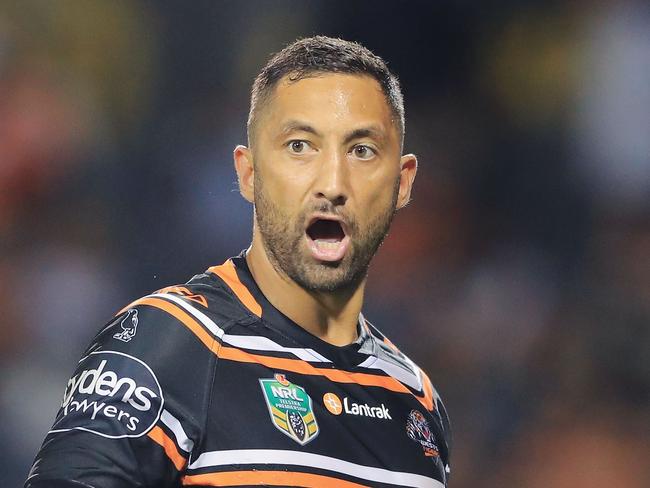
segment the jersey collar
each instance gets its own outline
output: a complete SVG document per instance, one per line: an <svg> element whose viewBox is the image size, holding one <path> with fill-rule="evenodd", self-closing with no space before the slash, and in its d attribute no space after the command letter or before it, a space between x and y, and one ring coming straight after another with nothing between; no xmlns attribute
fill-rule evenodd
<svg viewBox="0 0 650 488"><path fill-rule="evenodd" d="M248 291L260 308L261 313L260 318L266 325L279 330L293 339L303 347L310 347L335 363L353 366L358 364L367 358L367 354L374 350L371 344L373 340L362 314L360 314L357 326L358 337L356 341L344 346L336 346L328 343L312 334L285 315L270 303L260 289L254 279L245 258L245 250L239 256L231 258L238 279Z"/></svg>

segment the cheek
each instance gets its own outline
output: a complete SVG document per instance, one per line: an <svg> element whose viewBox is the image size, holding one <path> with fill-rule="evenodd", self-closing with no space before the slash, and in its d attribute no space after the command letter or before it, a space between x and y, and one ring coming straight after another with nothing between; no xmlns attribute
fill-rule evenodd
<svg viewBox="0 0 650 488"><path fill-rule="evenodd" d="M394 212L394 206L392 196L386 192L382 191L368 196L361 205L357 206L356 212L354 212L354 219L356 224L357 230L363 234L367 234L372 229L376 227L378 222L382 222L390 215Z"/></svg>
<svg viewBox="0 0 650 488"><path fill-rule="evenodd" d="M294 216L301 211L301 204L305 193L303 187L299 178L282 172L270 171L268 169L263 172L256 173L256 189L262 192L265 198L269 203L283 214L287 216Z"/></svg>
<svg viewBox="0 0 650 488"><path fill-rule="evenodd" d="M387 207L394 205L396 192L398 188L399 180L399 174L392 175L385 175L367 180L364 185L360 186L358 190L359 199L361 203L359 210L366 213L373 215L379 212L386 211Z"/></svg>
<svg viewBox="0 0 650 488"><path fill-rule="evenodd" d="M279 201L294 202L301 202L309 190L315 176L316 165L287 159L282 153L272 152L269 156L269 160L260 165L259 177L263 186L268 189L267 194L272 193Z"/></svg>

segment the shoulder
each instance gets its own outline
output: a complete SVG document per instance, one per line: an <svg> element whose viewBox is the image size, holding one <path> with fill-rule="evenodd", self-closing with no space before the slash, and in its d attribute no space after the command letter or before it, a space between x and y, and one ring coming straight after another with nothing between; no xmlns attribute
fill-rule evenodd
<svg viewBox="0 0 650 488"><path fill-rule="evenodd" d="M160 339L161 335L174 340L193 336L209 346L212 341L208 335L217 335L221 327L215 330L214 323L218 323L223 327L246 319L248 315L245 310L234 297L231 289L217 276L209 272L194 276L188 283L167 286L135 300L124 307L108 322L95 338L96 342L110 342L114 340L133 346L152 337Z"/></svg>
<svg viewBox="0 0 650 488"><path fill-rule="evenodd" d="M439 427L444 443L439 446L445 463L445 469L449 474L449 459L452 443L452 436L450 420L445 406L440 395L427 374L420 366L413 361L379 330L364 318L365 324L374 344L375 351L373 355L377 359L372 363L367 363L368 367L382 370L409 387L412 393L420 403Z"/></svg>
<svg viewBox="0 0 650 488"><path fill-rule="evenodd" d="M441 397L425 370L408 357L403 351L384 334L368 321L364 319L367 330L373 340L375 349L376 367L380 367L393 376L410 387L415 392L416 396L420 395L421 401L430 411L437 410L446 413Z"/></svg>
<svg viewBox="0 0 650 488"><path fill-rule="evenodd" d="M153 481L146 486L163 486L162 480L175 478L186 464L195 446L200 444L204 436L217 367L217 354L227 329L248 318L247 312L225 282L215 275L209 273L196 276L185 284L166 287L135 300L122 309L99 330L82 356L66 385L58 413L40 452L32 480L69 479L101 477L103 483L112 476L121 480L135 473Z"/></svg>
<svg viewBox="0 0 650 488"><path fill-rule="evenodd" d="M222 323L245 319L248 315L245 309L237 299L231 284L212 271L215 267L201 274L196 275L186 283L168 286L155 291L132 302L117 313L122 314L130 309L136 308L143 309L148 307L164 311L170 316L178 320L183 316L183 312L173 312L180 310L195 316L208 313Z"/></svg>
<svg viewBox="0 0 650 488"><path fill-rule="evenodd" d="M155 397L162 401L162 392L174 397L199 398L205 396L197 391L189 394L195 387L205 391L205 386L210 384L210 376L216 362L220 337L229 323L236 323L245 315L226 291L213 282L209 275L197 275L187 283L163 288L133 301L123 308L99 330L82 356L74 375L69 382L66 397L79 394L79 387L90 392L90 382L98 395L128 383L124 378L130 378L137 384L147 385L148 391L157 392ZM197 381L187 382L188 373Z"/></svg>
<svg viewBox="0 0 650 488"><path fill-rule="evenodd" d="M84 356L110 351L135 357L150 366L164 377L183 383L180 372L201 367L201 371L207 371L206 365L215 362L222 337L235 325L250 318L250 314L237 298L228 284L215 273L207 272L195 276L186 283L164 287L133 301L121 309L96 335Z"/></svg>
<svg viewBox="0 0 650 488"><path fill-rule="evenodd" d="M203 323L210 323L207 312L209 306L223 310L228 308L228 300L215 292L208 298L209 287L203 278L188 284L164 288L134 301L118 312L95 336L79 361L65 388L60 410L50 433L73 431L84 431L108 438L135 438L157 432L154 426L172 417L182 424L186 432L199 432L203 415L211 394L212 378L216 365L217 336Z"/></svg>

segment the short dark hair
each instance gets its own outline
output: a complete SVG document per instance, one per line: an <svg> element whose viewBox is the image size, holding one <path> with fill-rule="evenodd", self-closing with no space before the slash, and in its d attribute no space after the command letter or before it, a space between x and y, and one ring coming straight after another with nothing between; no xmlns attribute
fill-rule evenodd
<svg viewBox="0 0 650 488"><path fill-rule="evenodd" d="M312 37L299 39L288 45L278 53L274 54L255 79L251 92L251 101L247 127L250 144L258 112L268 99L278 82L287 75L289 82L296 82L306 78L328 73L356 74L369 76L378 82L392 111L402 141L405 127L403 97L397 76L389 70L385 61L363 46L355 42L323 36Z"/></svg>

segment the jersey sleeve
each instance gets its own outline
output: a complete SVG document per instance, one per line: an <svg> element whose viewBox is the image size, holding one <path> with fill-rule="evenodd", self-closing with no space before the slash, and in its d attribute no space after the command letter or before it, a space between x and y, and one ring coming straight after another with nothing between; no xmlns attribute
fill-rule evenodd
<svg viewBox="0 0 650 488"><path fill-rule="evenodd" d="M180 486L183 474L195 445L199 445L204 427L216 357L183 322L181 312L166 301L145 298L123 311L103 328L83 355L66 386L59 410L30 471L24 488L59 487L63 488L164 487Z"/></svg>

